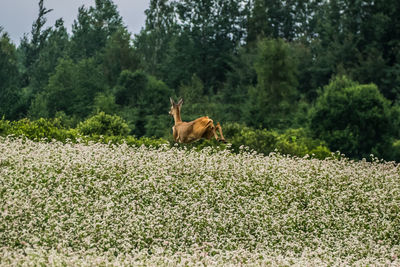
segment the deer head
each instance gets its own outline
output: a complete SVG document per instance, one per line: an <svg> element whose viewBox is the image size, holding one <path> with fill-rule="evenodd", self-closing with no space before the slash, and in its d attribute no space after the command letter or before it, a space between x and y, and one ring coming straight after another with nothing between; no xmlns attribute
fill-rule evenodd
<svg viewBox="0 0 400 267"><path fill-rule="evenodd" d="M174 101L170 96L171 108L169 114L174 117L175 121L181 121L180 116L180 110L183 103L183 99L182 98L178 101L177 105Z"/></svg>

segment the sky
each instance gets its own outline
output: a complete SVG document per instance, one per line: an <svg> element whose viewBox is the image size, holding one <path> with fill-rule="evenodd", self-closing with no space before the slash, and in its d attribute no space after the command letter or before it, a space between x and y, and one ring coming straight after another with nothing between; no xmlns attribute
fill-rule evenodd
<svg viewBox="0 0 400 267"><path fill-rule="evenodd" d="M23 37L24 33L30 33L32 26L38 15L38 6L39 0L0 0L0 26L4 27L3 31L7 32L14 44L18 45L21 38ZM77 19L78 8L83 5L87 7L94 6L94 0L44 0L44 6L48 9L52 9L54 10L46 15L47 21L46 26L54 26L55 21L62 17L64 20L64 24L70 33L73 21ZM113 2L117 5L119 13L122 16L124 24L127 25L128 29L132 34L138 33L143 26L144 28L145 18L144 10L148 8L150 0L114 0Z"/></svg>

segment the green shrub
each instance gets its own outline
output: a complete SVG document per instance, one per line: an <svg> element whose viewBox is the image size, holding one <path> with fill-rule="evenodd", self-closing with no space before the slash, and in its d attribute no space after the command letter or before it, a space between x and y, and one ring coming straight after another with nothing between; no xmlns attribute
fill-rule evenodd
<svg viewBox="0 0 400 267"><path fill-rule="evenodd" d="M288 130L282 134L264 129L255 129L236 123L230 123L223 125L224 136L231 145L224 144L219 142L214 139L208 140L202 139L196 142L189 144L174 144L174 142L159 138L158 139L146 137L136 138L127 134L129 129L125 122L119 116L111 116L102 112L79 124L77 129L66 129L59 118L53 119L41 119L34 121L27 119L11 122L4 119L0 120L0 135L5 136L9 135L22 136L32 140L55 140L63 142L67 141L88 143L92 142L110 144L120 144L125 143L131 146L161 147L162 145L179 146L189 149L201 150L206 147L213 147L215 152L229 148L238 154L244 147L266 155L275 151L285 154L302 157L308 154L313 157L322 159L331 156L331 152L324 144L317 140L311 140L304 129L296 129Z"/></svg>
<svg viewBox="0 0 400 267"><path fill-rule="evenodd" d="M93 136L94 135L117 136L127 136L130 130L126 122L120 117L116 115L110 115L103 113L105 112L101 112L89 118L83 122L79 123L77 130L83 135Z"/></svg>
<svg viewBox="0 0 400 267"><path fill-rule="evenodd" d="M331 151L319 140L315 140L309 137L308 133L303 129L290 129L281 134L275 131L271 131L264 129L254 129L238 123L228 123L223 126L224 134L228 142L232 144L232 148L235 152L239 152L241 148L246 147L250 149L266 155L272 152L276 151L283 154L287 154L300 157L304 157L306 155L321 159L329 157L332 155Z"/></svg>
<svg viewBox="0 0 400 267"><path fill-rule="evenodd" d="M261 153L268 154L275 150L276 146L277 138L277 133L272 131L268 131L265 129L254 129L246 126L242 124L234 123L228 123L223 125L223 129L224 135L228 142L232 144L232 149L236 152L240 151L243 146L247 147Z"/></svg>
<svg viewBox="0 0 400 267"><path fill-rule="evenodd" d="M297 129L288 129L282 134L278 136L276 146L277 149L280 153L285 154L295 155L303 158L306 154L316 158L323 159L331 156L332 154L330 150L326 147L322 141L310 138L306 131L302 128Z"/></svg>
<svg viewBox="0 0 400 267"><path fill-rule="evenodd" d="M0 123L0 134L4 136L11 135L19 136L23 136L29 139L34 140L42 140L46 139L51 140L65 141L68 139L72 140L76 140L77 136L76 131L70 129L66 129L61 126L59 119L47 119L41 118L35 121L31 121L25 118L18 121L12 121L12 122L2 119Z"/></svg>
<svg viewBox="0 0 400 267"><path fill-rule="evenodd" d="M353 158L368 157L372 153L380 157L384 156L387 148L391 145L391 135L395 128L392 117L390 103L379 91L379 90L374 84L360 85L352 81L345 77L338 77L330 82L324 89L323 93L317 98L314 108L310 112L311 123L310 128L314 136L323 139L333 151L339 150L347 156Z"/></svg>
<svg viewBox="0 0 400 267"><path fill-rule="evenodd" d="M4 119L4 116L0 121L0 135L4 136L8 135L8 133L10 132L11 124L10 126L10 121Z"/></svg>
<svg viewBox="0 0 400 267"><path fill-rule="evenodd" d="M10 121L3 119L0 120L0 136L6 136L11 135L18 136L22 136L32 140L56 140L61 142L65 142L68 140L74 142L93 142L117 144L125 143L131 146L136 146L159 147L169 143L166 139L158 138L160 139L144 137L138 139L133 136L127 136L127 130L123 122L119 117L107 115L104 114L109 120L110 116L113 121L108 127L110 128L107 133L120 133L119 135L99 134L93 131L88 135L80 135L88 132L82 131L82 129L66 129L59 118L53 119L40 119L35 121L31 121L28 119L22 119L18 121ZM86 122L79 125L93 130L95 127L90 128L89 126L97 125L98 121L89 119ZM100 116L96 117L104 116L101 113ZM101 127L96 128L101 130ZM102 125L106 128L107 126Z"/></svg>
<svg viewBox="0 0 400 267"><path fill-rule="evenodd" d="M393 160L397 162L400 162L400 140L395 140L392 145L391 147L386 154L387 159L389 160Z"/></svg>

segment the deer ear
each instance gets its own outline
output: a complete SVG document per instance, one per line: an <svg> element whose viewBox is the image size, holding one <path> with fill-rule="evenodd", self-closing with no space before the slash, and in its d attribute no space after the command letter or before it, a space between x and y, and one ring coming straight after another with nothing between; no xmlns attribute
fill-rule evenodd
<svg viewBox="0 0 400 267"><path fill-rule="evenodd" d="M180 107L183 103L183 98L181 98L178 103L178 104Z"/></svg>
<svg viewBox="0 0 400 267"><path fill-rule="evenodd" d="M174 104L175 104L173 99L170 97L170 101L172 106L174 106Z"/></svg>

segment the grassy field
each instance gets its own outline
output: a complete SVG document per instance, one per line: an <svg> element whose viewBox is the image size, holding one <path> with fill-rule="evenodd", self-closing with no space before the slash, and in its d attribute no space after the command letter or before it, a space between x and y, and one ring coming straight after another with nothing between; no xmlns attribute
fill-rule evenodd
<svg viewBox="0 0 400 267"><path fill-rule="evenodd" d="M158 149L129 147L125 145L41 143L27 140L0 138L0 265L66 265L70 266L121 265L274 265L322 266L327 265L400 265L400 167L393 163L342 160L295 158L272 154L267 157L246 151L239 154L208 149L199 152L165 146Z"/></svg>

